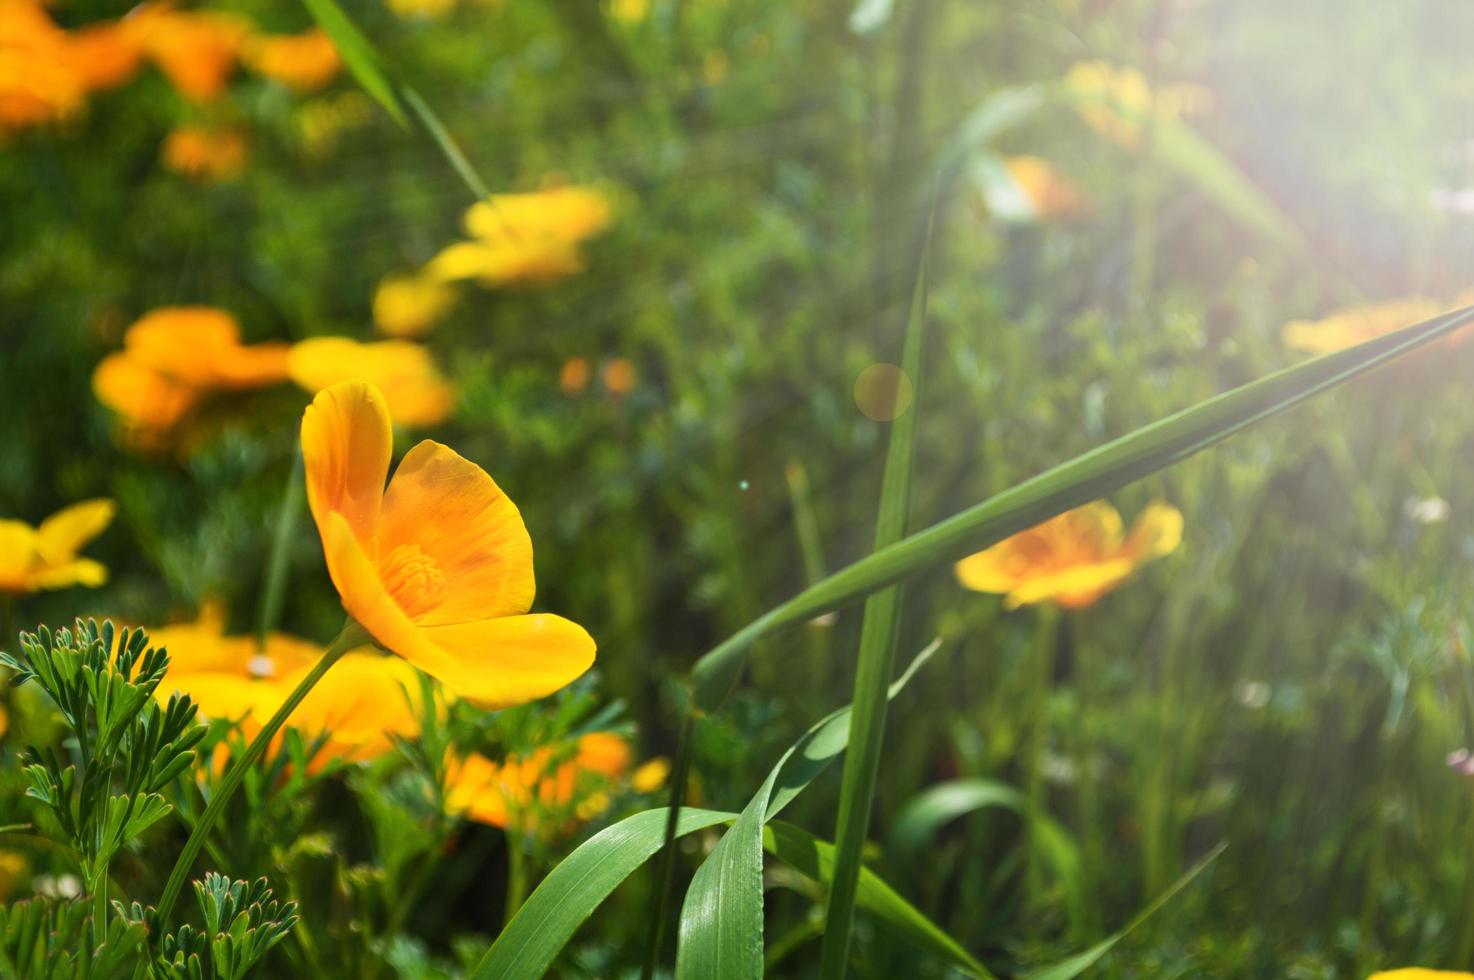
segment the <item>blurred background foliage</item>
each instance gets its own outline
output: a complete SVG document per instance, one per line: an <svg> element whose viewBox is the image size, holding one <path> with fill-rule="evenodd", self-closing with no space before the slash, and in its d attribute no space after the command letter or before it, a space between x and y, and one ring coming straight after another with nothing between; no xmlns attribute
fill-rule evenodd
<svg viewBox="0 0 1474 980"><path fill-rule="evenodd" d="M599 641L598 690L638 724L645 756L672 751L675 687L697 654L818 574L869 550L886 428L857 409L853 382L870 363L894 360L930 190L937 188L939 221L912 526L927 524L1102 441L1303 356L1281 343L1282 325L1356 303L1421 295L1449 301L1474 285L1474 138L1468 110L1474 8L1424 0L1102 0L851 2L847 0L447 0L358 0L344 9L436 110L486 181L501 192L568 180L611 187L616 217L577 275L544 287L467 291L425 341L459 392L455 417L426 431L487 468L521 507L537 548L538 606L584 623ZM998 970L1049 960L1122 922L1219 839L1231 848L1202 882L1112 956L1104 975L1354 976L1383 963L1469 964L1474 953L1473 784L1444 758L1474 740L1474 666L1469 659L1474 438L1467 344L1400 363L1120 494L1127 519L1158 498L1186 515L1183 547L1089 610L1007 610L938 569L907 585L903 648L943 635L947 649L893 707L873 836L882 842L907 802L937 780L980 776L1020 787L1039 779L1066 834L1041 895L1026 889L1027 837L1017 817L991 810L948 823L915 862L878 848L875 863L926 912ZM90 390L92 370L149 308L197 302L232 311L249 341L373 336L371 301L382 277L422 266L454 238L472 197L431 141L391 120L346 78L307 97L251 75L202 108L147 71L63 124L15 133L0 142L0 514L33 522L83 497L116 498L118 520L87 552L112 569L106 588L28 595L12 605L6 630L89 612L150 624L191 617L206 598L222 599L238 633L252 629L306 395L280 387L219 400L207 436L179 455L132 452ZM737 806L813 717L848 700L859 616L852 612L765 640L748 679L696 746L701 800ZM1122 146L1059 98L1044 98L982 143L966 124L1089 60L1134 66L1157 92L1189 86L1193 109ZM614 897L565 956L567 976L610 976L639 960L649 885L637 879ZM173 125L204 120L247 132L247 164L235 180L195 181L160 166L160 144ZM309 522L292 539L283 628L325 640L341 615ZM1079 194L1069 214L1000 214L995 162L1020 153L1044 158ZM456 869L416 927L438 956L496 922L469 868ZM923 975L913 952L861 921L856 941L871 976ZM269 31L303 31L311 17L287 0L219 1ZM66 27L125 13L115 0L67 0L51 12ZM768 936L804 928L808 902L772 892ZM794 805L799 823L828 824L839 772ZM807 975L818 952L808 943L774 964L775 973ZM559 385L572 358L591 366L585 385ZM1026 750L1043 718L1044 752Z"/></svg>

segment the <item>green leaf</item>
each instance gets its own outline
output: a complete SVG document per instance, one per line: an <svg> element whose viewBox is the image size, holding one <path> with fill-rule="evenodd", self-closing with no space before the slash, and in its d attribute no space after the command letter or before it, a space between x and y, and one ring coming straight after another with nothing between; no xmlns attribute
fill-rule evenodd
<svg viewBox="0 0 1474 980"><path fill-rule="evenodd" d="M1071 980L1095 964L1128 934L1161 909L1213 862L1227 847L1227 843L1220 843L1196 865L1187 872L1120 930L1090 948L1063 961L1028 975L1026 980Z"/></svg>
<svg viewBox="0 0 1474 980"><path fill-rule="evenodd" d="M822 719L785 752L735 823L697 871L683 905L675 977L760 976L762 971L762 875L763 825L796 796L844 750L849 741L851 708L847 706ZM941 644L935 641L917 655L903 675L888 687L889 698L898 694Z"/></svg>
<svg viewBox="0 0 1474 980"><path fill-rule="evenodd" d="M577 929L618 886L660 849L665 840L666 809L662 808L640 812L599 832L561 861L536 888L470 974L477 980L538 980L547 975L555 959ZM733 813L683 808L677 822L677 837L732 821Z"/></svg>
<svg viewBox="0 0 1474 980"><path fill-rule="evenodd" d="M1017 812L1022 811L1026 802L1023 794L1013 787L997 781L982 779L963 779L933 785L914 797L897 816L889 841L891 850L903 861L917 854L942 826L963 815L987 807L998 806Z"/></svg>
<svg viewBox="0 0 1474 980"><path fill-rule="evenodd" d="M975 977L990 978L992 974L951 937L902 897L874 872L862 866L859 872L855 903L883 924L940 959ZM781 821L774 821L765 830L764 843L768 851L810 879L826 885L831 884L835 863L835 847L795 826Z"/></svg>
<svg viewBox="0 0 1474 980"><path fill-rule="evenodd" d="M854 687L851 738L855 748L846 756L836 826L836 859L822 943L821 976L843 980L847 963L852 912L879 767L888 704L887 687L891 679L899 636L901 589L899 583L873 594L866 600ZM901 372L913 385L913 403L892 425L884 470L875 534L875 551L893 544L904 537L909 511L914 438L919 408L920 376L927 302L929 251L935 211L933 206L905 330Z"/></svg>
<svg viewBox="0 0 1474 980"><path fill-rule="evenodd" d="M336 46L346 66L357 81L402 127L408 127L408 122L395 89L385 74L381 57L335 0L302 0L307 9Z"/></svg>
<svg viewBox="0 0 1474 980"><path fill-rule="evenodd" d="M1474 306L1446 314L1341 351L1324 355L1226 392L1083 454L847 566L758 618L702 657L692 670L695 703L701 710L714 711L734 683L754 640L783 625L804 621L925 568L961 558L1185 458L1254 423L1449 334L1474 320Z"/></svg>

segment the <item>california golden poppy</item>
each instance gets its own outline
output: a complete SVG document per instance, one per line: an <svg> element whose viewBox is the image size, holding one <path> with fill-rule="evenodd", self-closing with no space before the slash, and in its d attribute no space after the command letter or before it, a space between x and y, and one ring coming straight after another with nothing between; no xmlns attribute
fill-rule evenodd
<svg viewBox="0 0 1474 980"><path fill-rule="evenodd" d="M1181 84L1153 87L1137 69L1097 60L1077 63L1070 68L1065 79L1065 87L1075 98L1080 116L1095 130L1128 149L1135 149L1140 143L1143 123L1151 119L1170 121L1205 108L1210 100L1208 92L1199 86Z"/></svg>
<svg viewBox="0 0 1474 980"><path fill-rule="evenodd" d="M488 286L546 283L576 273L584 267L580 244L609 226L613 210L606 196L596 188L568 186L527 193L498 195L472 206L465 215L464 224L472 239L450 245L439 253L426 268L427 275L442 281L475 279Z"/></svg>
<svg viewBox="0 0 1474 980"><path fill-rule="evenodd" d="M1026 199L1033 217L1042 218L1064 217L1081 213L1089 207L1083 192L1048 161L1037 156L1015 155L1004 160L1008 174Z"/></svg>
<svg viewBox="0 0 1474 980"><path fill-rule="evenodd" d="M1376 972L1368 976L1367 980L1474 980L1474 973L1414 967Z"/></svg>
<svg viewBox="0 0 1474 980"><path fill-rule="evenodd" d="M103 532L112 520L116 509L112 500L94 499L69 506L47 518L36 528L17 520L0 520L0 591L15 594L64 588L72 585L99 586L107 580L108 570L97 561L77 556L83 546Z"/></svg>
<svg viewBox="0 0 1474 980"><path fill-rule="evenodd" d="M161 159L167 169L194 179L204 181L230 180L244 171L246 156L246 139L240 131L233 129L214 129L197 126L178 126L167 135L161 149Z"/></svg>
<svg viewBox="0 0 1474 980"><path fill-rule="evenodd" d="M419 344L399 340L364 343L341 337L319 337L302 341L292 346L288 360L288 369L292 380L310 393L317 393L346 380L359 379L373 385L381 396L395 423L412 427L433 425L449 417L454 408L455 391L437 369L428 350Z"/></svg>
<svg viewBox="0 0 1474 980"><path fill-rule="evenodd" d="M1154 503L1144 510L1127 535L1118 511L1105 501L1096 501L1060 515L957 562L956 574L963 586L976 591L1005 594L1008 609L1047 601L1065 608L1084 608L1119 586L1143 564L1173 552L1180 544L1183 526L1182 513L1167 503Z"/></svg>
<svg viewBox="0 0 1474 980"><path fill-rule="evenodd" d="M499 827L526 830L536 826L591 819L608 806L610 788L628 772L634 753L627 738L611 732L594 732L562 746L539 748L521 758L497 763L477 753L451 762L447 771L447 808L478 822Z"/></svg>
<svg viewBox="0 0 1474 980"><path fill-rule="evenodd" d="M1344 308L1318 320L1299 320L1290 322L1283 327L1281 337L1287 347L1313 354L1325 354L1345 349L1394 331L1434 317L1445 310L1462 304L1441 304L1431 299L1413 297ZM1453 343L1464 335L1456 333L1446 342Z"/></svg>
<svg viewBox="0 0 1474 980"><path fill-rule="evenodd" d="M439 321L455 302L456 294L453 288L445 283L424 274L388 275L380 283L373 299L373 319L379 330L394 337L414 337L424 334Z"/></svg>
<svg viewBox="0 0 1474 980"><path fill-rule="evenodd" d="M241 47L251 32L249 22L233 14L210 11L178 11L165 4L150 3L135 9L124 21L135 41L177 90L188 99L201 103L213 101L223 93L237 62Z"/></svg>
<svg viewBox="0 0 1474 980"><path fill-rule="evenodd" d="M28 127L64 119L77 112L85 103L87 88L71 56L66 35L51 19L37 0L0 0L0 135Z"/></svg>
<svg viewBox="0 0 1474 980"><path fill-rule="evenodd" d="M323 542L328 570L348 614L382 646L445 683L452 692L488 706L508 706L548 695L570 682L592 666L596 644L582 627L556 615L527 613L534 595L532 546L518 510L485 471L441 444L426 439L409 451L385 489L392 449L390 412L378 388L361 381L347 381L321 391L303 415L302 442L309 505Z"/></svg>
<svg viewBox="0 0 1474 980"><path fill-rule="evenodd" d="M254 72L279 82L300 93L309 93L325 87L337 76L342 66L342 59L332 39L322 29L314 28L295 35L256 35L247 39L242 50L242 60Z"/></svg>
<svg viewBox="0 0 1474 980"><path fill-rule="evenodd" d="M181 306L155 309L132 324L124 334L124 350L106 357L95 370L92 378L95 395L123 419L131 437L142 445L157 446L209 392L216 390L246 390L286 381L288 345L282 343L240 344L238 324L228 312L209 307Z"/></svg>

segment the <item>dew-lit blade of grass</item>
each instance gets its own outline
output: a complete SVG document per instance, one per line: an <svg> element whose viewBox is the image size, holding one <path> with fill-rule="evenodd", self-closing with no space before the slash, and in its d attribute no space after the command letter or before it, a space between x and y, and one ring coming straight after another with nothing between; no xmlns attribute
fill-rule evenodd
<svg viewBox="0 0 1474 980"><path fill-rule="evenodd" d="M786 751L735 823L696 872L682 909L676 978L761 977L763 966L763 829L766 822L809 785L848 745L851 726L851 707L844 707L817 723ZM940 646L935 641L917 655L904 674L888 687L888 697L897 695Z"/></svg>
<svg viewBox="0 0 1474 980"><path fill-rule="evenodd" d="M852 704L851 740L854 748L846 755L836 826L835 862L822 945L821 976L842 980L847 965L852 911L880 762L888 702L887 689L893 670L900 623L901 586L897 584L869 596L865 606ZM927 246L923 249L905 331L901 372L913 382L913 405L892 423L876 523L875 550L879 550L900 540L905 534L909 508L916 425L920 409L922 352L925 328L930 229Z"/></svg>
<svg viewBox="0 0 1474 980"><path fill-rule="evenodd" d="M1027 975L1026 980L1072 980L1094 965L1128 934L1139 926L1168 903L1225 851L1227 843L1220 843L1206 856L1145 908L1123 928L1090 948L1061 962Z"/></svg>
<svg viewBox="0 0 1474 980"><path fill-rule="evenodd" d="M322 29L332 40L342 57L344 64L363 88L402 126L408 127L408 121L395 88L385 74L379 54L335 0L301 0Z"/></svg>
<svg viewBox="0 0 1474 980"><path fill-rule="evenodd" d="M1000 807L1016 812L1023 811L1026 801L1024 795L1012 786L993 780L981 779L961 779L933 785L910 800L897 817L889 839L889 848L899 856L914 855L947 823L964 815L988 807Z"/></svg>
<svg viewBox="0 0 1474 980"><path fill-rule="evenodd" d="M908 902L878 875L861 866L857 880L855 905L864 910L882 924L965 973L976 977L989 978L993 975L944 931ZM783 821L772 821L765 830L764 841L768 851L805 876L822 884L831 884L835 863L835 846Z"/></svg>
<svg viewBox="0 0 1474 980"><path fill-rule="evenodd" d="M1175 463L1252 424L1447 335L1474 320L1474 306L1433 318L1342 351L1321 356L1239 387L1132 432L1051 469L847 566L758 618L705 655L693 667L692 680L697 707L710 711L718 706L737 678L752 641L780 626L809 619L927 567L957 559Z"/></svg>

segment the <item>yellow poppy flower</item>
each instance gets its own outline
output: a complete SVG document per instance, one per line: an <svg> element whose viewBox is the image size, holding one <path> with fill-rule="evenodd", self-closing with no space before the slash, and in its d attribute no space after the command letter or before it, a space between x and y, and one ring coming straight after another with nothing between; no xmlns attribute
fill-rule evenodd
<svg viewBox="0 0 1474 980"><path fill-rule="evenodd" d="M567 186L520 194L496 195L469 208L463 222L472 239L450 245L433 259L425 271L429 276L444 281L475 279L488 286L547 283L579 272L584 266L579 244L609 227L613 210L606 196L596 188Z"/></svg>
<svg viewBox="0 0 1474 980"><path fill-rule="evenodd" d="M242 51L243 62L255 72L279 82L300 93L309 93L325 87L337 76L342 66L342 59L332 39L320 29L313 28L296 35L254 36L247 40Z"/></svg>
<svg viewBox="0 0 1474 980"><path fill-rule="evenodd" d="M108 573L106 567L91 559L77 557L81 548L104 531L116 512L112 500L94 499L69 506L45 519L36 528L17 520L0 520L0 591L16 594L64 588L73 585L96 587L106 582Z"/></svg>
<svg viewBox="0 0 1474 980"><path fill-rule="evenodd" d="M125 331L123 351L108 356L95 369L92 381L96 397L120 416L133 439L146 446L157 446L209 392L216 390L246 390L281 382L287 379L288 344L268 343L247 346L240 343L238 324L229 313L210 307L179 306L156 309L140 318Z"/></svg>
<svg viewBox="0 0 1474 980"><path fill-rule="evenodd" d="M519 759L511 759L499 764L478 754L452 761L447 772L447 807L451 812L464 814L470 820L498 827L527 830L534 825L592 819L609 806L609 789L628 772L634 754L627 739L610 731L585 734L570 745L540 748Z"/></svg>
<svg viewBox="0 0 1474 980"><path fill-rule="evenodd" d="M1084 193L1048 161L1037 156L1017 155L1008 157L1004 162L1010 176L1026 198L1034 216L1043 218L1064 217L1085 211L1089 207Z"/></svg>
<svg viewBox="0 0 1474 980"><path fill-rule="evenodd" d="M1377 972L1370 975L1366 980L1474 980L1474 973L1431 969L1416 967Z"/></svg>
<svg viewBox="0 0 1474 980"><path fill-rule="evenodd" d="M1153 88L1137 69L1101 61L1091 61L1074 64L1066 74L1065 85L1079 100L1078 112L1087 124L1108 138L1129 149L1139 146L1143 122L1151 118L1168 122L1204 109L1211 100L1206 89L1191 85L1170 85Z"/></svg>
<svg viewBox="0 0 1474 980"><path fill-rule="evenodd" d="M328 569L346 610L379 644L444 683L452 692L488 706L503 706L525 702L555 692L587 670L594 661L595 643L583 628L559 616L527 613L534 595L532 546L518 510L486 472L443 445L426 439L409 451L385 489L392 449L390 413L378 389L359 380L338 384L319 393L303 415L302 442L309 505L323 542Z"/></svg>
<svg viewBox="0 0 1474 980"><path fill-rule="evenodd" d="M390 10L400 19L414 19L437 20L443 18L456 7L458 0L386 0Z"/></svg>
<svg viewBox="0 0 1474 980"><path fill-rule="evenodd" d="M246 157L246 139L240 131L232 129L217 130L196 126L178 126L167 135L161 148L161 159L166 169L200 181L222 181L237 177L244 170Z"/></svg>
<svg viewBox="0 0 1474 980"><path fill-rule="evenodd" d="M242 46L250 34L250 23L235 15L214 11L192 12L175 10L166 5L146 4L132 11L124 21L136 42L176 89L188 99L201 103L213 101L222 94L235 67Z"/></svg>
<svg viewBox="0 0 1474 980"><path fill-rule="evenodd" d="M1298 320L1285 324L1280 337L1287 346L1296 350L1314 354L1325 354L1345 349L1401 328L1432 318L1447 309L1458 305L1446 306L1430 299L1415 297L1344 308L1320 320ZM1450 342L1463 335L1454 334Z"/></svg>
<svg viewBox="0 0 1474 980"><path fill-rule="evenodd" d="M579 394L586 389L591 377L591 369L588 360L582 357L573 357L564 362L559 373L559 386L565 394L571 396Z"/></svg>
<svg viewBox="0 0 1474 980"><path fill-rule="evenodd" d="M1105 501L1097 501L1057 516L958 562L955 571L962 585L975 591L1006 594L1005 604L1009 609L1048 601L1066 609L1086 607L1123 583L1141 565L1175 551L1181 540L1184 519L1176 508L1164 503L1151 504L1139 517L1128 535L1117 510Z"/></svg>
<svg viewBox="0 0 1474 980"><path fill-rule="evenodd" d="M426 348L408 341L386 341L363 343L342 337L319 337L299 342L291 347L288 366L291 379L308 392L315 394L341 382L354 379L368 382L376 388L387 405L393 421L401 425L415 427L433 425L449 417L454 407L454 390L439 372Z"/></svg>
<svg viewBox="0 0 1474 980"><path fill-rule="evenodd" d="M650 0L610 0L609 11L612 18L622 23L631 24L640 22L647 16L650 6Z"/></svg>
<svg viewBox="0 0 1474 980"><path fill-rule="evenodd" d="M196 621L148 630L152 645L168 649L171 668L155 693L162 704L175 692L190 695L204 717L239 722L243 733L252 738L320 659L324 648L313 642L279 632L268 633L263 646L253 635L225 636L223 612L217 604L206 603ZM360 761L378 757L391 749L393 735L409 738L419 734L421 690L417 673L402 660L365 650L347 653L310 691L289 718L286 726L300 731L308 741L326 737L315 765L332 761Z"/></svg>
<svg viewBox="0 0 1474 980"><path fill-rule="evenodd" d="M445 283L426 275L392 275L385 277L380 283L373 299L373 314L375 325L384 333L397 337L415 337L425 333L438 322L456 301L456 292Z"/></svg>

